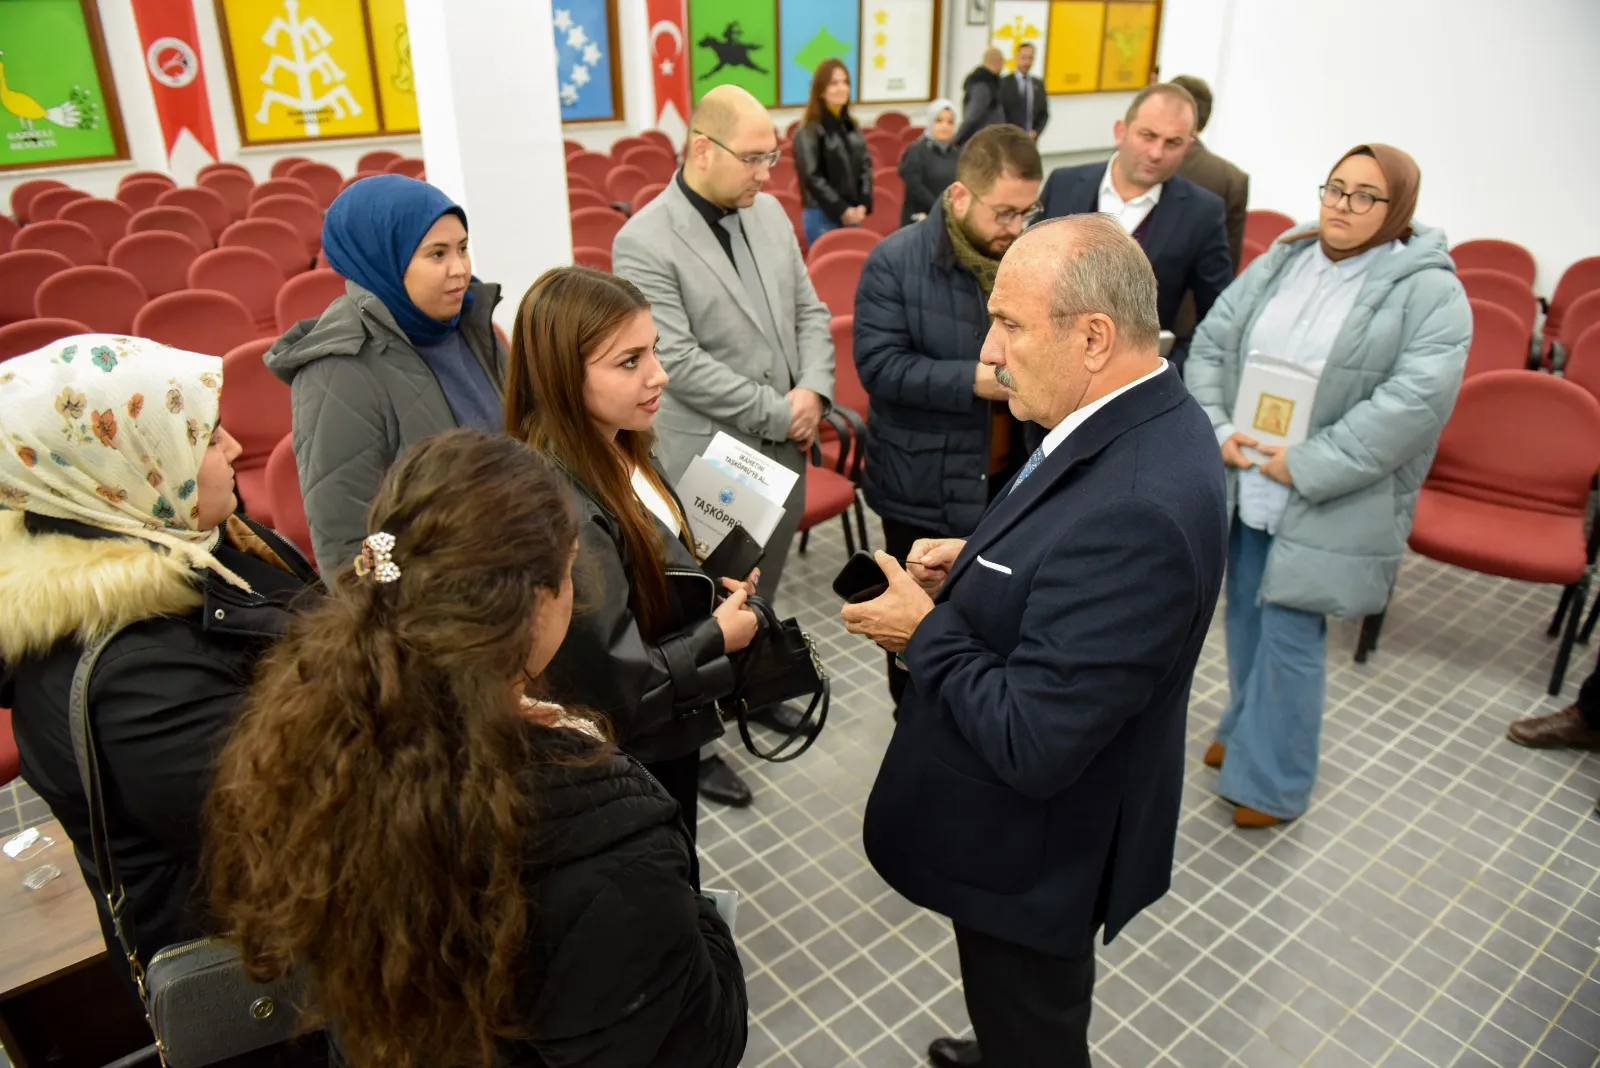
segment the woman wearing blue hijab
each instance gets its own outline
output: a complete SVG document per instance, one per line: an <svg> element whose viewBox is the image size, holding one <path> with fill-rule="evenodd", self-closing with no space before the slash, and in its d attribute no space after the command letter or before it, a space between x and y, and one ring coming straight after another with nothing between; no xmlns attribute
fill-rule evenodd
<svg viewBox="0 0 1600 1068"><path fill-rule="evenodd" d="M366 531L365 515L385 472L405 448L429 435L457 427L502 431L503 351L490 318L501 288L472 278L465 212L431 184L398 175L379 175L353 184L332 203L324 219L323 248L331 266L347 279L346 295L333 302L319 319L301 322L285 333L264 358L268 367L291 386L294 447L315 554L321 568L330 574L355 559Z"/></svg>

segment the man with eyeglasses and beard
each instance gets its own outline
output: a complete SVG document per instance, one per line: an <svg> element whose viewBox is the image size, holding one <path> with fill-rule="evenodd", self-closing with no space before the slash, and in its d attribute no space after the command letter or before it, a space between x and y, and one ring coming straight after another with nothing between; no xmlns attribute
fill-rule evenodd
<svg viewBox="0 0 1600 1068"><path fill-rule="evenodd" d="M772 601L806 500L805 455L831 402L835 369L829 310L816 295L789 218L778 200L760 193L780 155L773 124L765 108L745 89L726 84L708 91L691 116L684 163L666 190L628 220L613 242L613 273L634 283L650 301L659 336L656 352L669 377L654 424L660 459L674 484L721 430L799 474L761 562L758 592ZM718 756L703 752L699 789L708 799L739 806L751 804L750 790ZM782 706L763 713L790 731L801 721L793 710Z"/></svg>
<svg viewBox="0 0 1600 1068"><path fill-rule="evenodd" d="M974 531L992 496L1026 460L1022 429L1008 409L1009 392L978 357L990 323L986 306L1002 258L1036 208L1043 167L1034 139L1016 125L1002 124L981 129L966 145L958 161L956 180L924 219L889 236L870 252L856 294L853 356L871 402L864 481L867 501L882 518L887 552L902 561L918 539L962 538ZM888 656L889 687L898 709L908 675Z"/></svg>

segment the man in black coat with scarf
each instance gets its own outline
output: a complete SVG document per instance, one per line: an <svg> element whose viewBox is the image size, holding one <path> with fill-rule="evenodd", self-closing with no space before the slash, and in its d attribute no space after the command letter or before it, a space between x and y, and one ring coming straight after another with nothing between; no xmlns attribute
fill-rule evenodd
<svg viewBox="0 0 1600 1068"><path fill-rule="evenodd" d="M1015 126L1003 124L982 129L963 149L954 182L924 220L894 233L872 249L857 287L853 347L857 368L871 401L865 475L866 499L883 520L887 552L902 560L918 538L964 537L975 528L996 487L1003 484L1026 456L1019 425L1005 406L1010 395L978 357L988 326L986 303L1003 254L1015 240L1036 200L1042 178L1041 160L1033 139ZM898 706L907 675L889 657L889 686Z"/></svg>

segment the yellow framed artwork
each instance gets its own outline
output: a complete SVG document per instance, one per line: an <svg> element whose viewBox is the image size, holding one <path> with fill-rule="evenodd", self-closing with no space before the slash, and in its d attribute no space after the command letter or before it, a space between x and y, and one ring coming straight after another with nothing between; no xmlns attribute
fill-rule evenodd
<svg viewBox="0 0 1600 1068"><path fill-rule="evenodd" d="M367 11L378 92L385 131L393 133L416 132L420 129L404 0L368 0Z"/></svg>
<svg viewBox="0 0 1600 1068"><path fill-rule="evenodd" d="M1045 34L1046 47L1041 50L1044 82L1048 93L1061 94L1138 90L1149 83L1153 74L1161 21L1162 0L1051 0Z"/></svg>
<svg viewBox="0 0 1600 1068"><path fill-rule="evenodd" d="M1138 2L1112 2L1106 4L1105 43L1101 71L1101 91L1138 89L1148 83L1154 60L1159 9L1158 4L1149 0L1138 0Z"/></svg>
<svg viewBox="0 0 1600 1068"><path fill-rule="evenodd" d="M1052 94L1085 93L1098 91L1106 10L1105 0L1057 0L1051 5L1048 33L1048 60L1044 76L1046 92Z"/></svg>

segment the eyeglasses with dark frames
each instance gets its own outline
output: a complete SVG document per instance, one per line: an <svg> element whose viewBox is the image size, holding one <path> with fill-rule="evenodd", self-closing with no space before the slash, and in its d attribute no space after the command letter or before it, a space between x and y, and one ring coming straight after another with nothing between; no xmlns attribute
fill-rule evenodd
<svg viewBox="0 0 1600 1068"><path fill-rule="evenodd" d="M1354 214L1361 215L1370 212L1377 203L1390 203L1390 198L1380 197L1362 190L1347 191L1340 186L1332 184L1324 184L1318 188L1322 204L1330 208L1338 206L1342 200L1348 200L1349 210Z"/></svg>
<svg viewBox="0 0 1600 1068"><path fill-rule="evenodd" d="M764 165L770 168L781 158L782 150L778 148L766 153L739 154L716 138L700 130L692 130L691 132L705 137L713 144L727 152L747 167L754 168Z"/></svg>
<svg viewBox="0 0 1600 1068"><path fill-rule="evenodd" d="M1036 202L1025 209L997 208L982 199L973 195L975 199L987 209L994 217L997 224L1003 227L1007 227L1019 221L1025 227L1038 219L1043 210L1042 203Z"/></svg>

